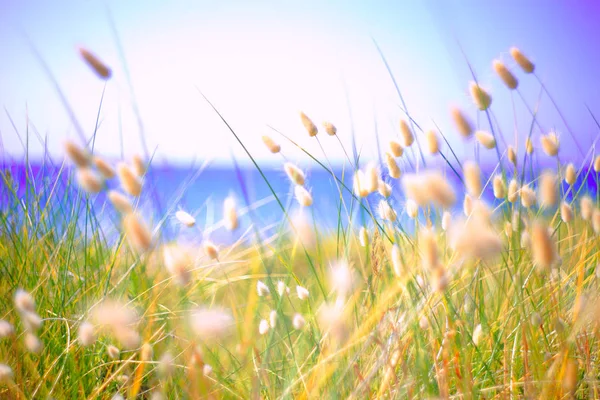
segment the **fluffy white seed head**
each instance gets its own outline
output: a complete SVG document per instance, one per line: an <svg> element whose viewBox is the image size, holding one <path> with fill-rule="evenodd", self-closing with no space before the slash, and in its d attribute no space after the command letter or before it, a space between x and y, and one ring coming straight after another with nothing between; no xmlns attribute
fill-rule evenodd
<svg viewBox="0 0 600 400"><path fill-rule="evenodd" d="M114 168L106 161L100 157L98 156L93 157L93 162L96 168L101 175L104 179L111 179L115 177L116 173Z"/></svg>
<svg viewBox="0 0 600 400"><path fill-rule="evenodd" d="M388 198L390 195L391 197L392 190L391 186L387 183L382 180L379 180L378 185L378 191L383 197Z"/></svg>
<svg viewBox="0 0 600 400"><path fill-rule="evenodd" d="M137 154L132 157L132 168L134 173L140 178L141 178L145 175L147 168L147 166L140 155Z"/></svg>
<svg viewBox="0 0 600 400"><path fill-rule="evenodd" d="M563 222L567 223L571 222L574 216L573 209L568 203L564 202L561 205L560 211L561 215L561 218Z"/></svg>
<svg viewBox="0 0 600 400"><path fill-rule="evenodd" d="M433 155L438 153L440 148L440 146L437 134L434 130L429 130L427 131L426 132L426 137L427 145L429 153Z"/></svg>
<svg viewBox="0 0 600 400"><path fill-rule="evenodd" d="M136 197L141 194L142 187L142 183L139 177L134 172L126 163L120 162L117 166L117 174L119 178L120 183L123 190L130 195Z"/></svg>
<svg viewBox="0 0 600 400"><path fill-rule="evenodd" d="M305 176L303 171L295 165L287 161L284 165L284 169L289 178L291 182L297 185L304 185L305 181Z"/></svg>
<svg viewBox="0 0 600 400"><path fill-rule="evenodd" d="M77 170L76 174L76 178L79 185L84 190L89 193L98 193L103 189L104 185L104 180L92 169L88 167L82 167Z"/></svg>
<svg viewBox="0 0 600 400"><path fill-rule="evenodd" d="M402 137L403 141L404 147L409 147L413 144L414 140L414 136L409 124L406 120L402 119L400 121L400 133Z"/></svg>
<svg viewBox="0 0 600 400"><path fill-rule="evenodd" d="M259 323L259 328L258 328L260 336L261 335L265 335L269 330L269 323L266 319L262 319Z"/></svg>
<svg viewBox="0 0 600 400"><path fill-rule="evenodd" d="M0 339L6 338L11 336L14 335L15 331L13 325L8 322L8 321L4 320L0 320Z"/></svg>
<svg viewBox="0 0 600 400"><path fill-rule="evenodd" d="M216 245L209 240L205 240L203 243L203 249L205 254L212 260L217 260L219 255L218 249Z"/></svg>
<svg viewBox="0 0 600 400"><path fill-rule="evenodd" d="M26 330L33 332L35 332L41 328L43 321L39 315L35 312L26 311L21 313L22 322Z"/></svg>
<svg viewBox="0 0 600 400"><path fill-rule="evenodd" d="M80 344L85 347L92 345L96 341L96 337L95 328L90 322L84 322L79 326L78 333L78 339Z"/></svg>
<svg viewBox="0 0 600 400"><path fill-rule="evenodd" d="M295 198L300 205L304 207L308 207L312 205L313 203L313 199L311 194L304 186L296 185L294 189Z"/></svg>
<svg viewBox="0 0 600 400"><path fill-rule="evenodd" d="M223 309L217 308L210 309L204 308L198 308L191 311L190 316L190 325L197 337L204 341L214 340L223 337L229 333L234 324L234 320L229 312Z"/></svg>
<svg viewBox="0 0 600 400"><path fill-rule="evenodd" d="M161 355L158 361L157 372L160 377L165 378L169 377L174 373L175 369L175 359L172 354L168 351L167 351Z"/></svg>
<svg viewBox="0 0 600 400"><path fill-rule="evenodd" d="M364 184L364 188L368 193L372 193L378 190L380 175L378 168L374 162L370 162L365 168L364 177L365 177Z"/></svg>
<svg viewBox="0 0 600 400"><path fill-rule="evenodd" d="M141 339L136 329L139 320L139 316L134 308L126 304L116 301L106 300L95 308L92 313L92 320L96 328L106 330L113 335L115 339L121 343L124 348L129 349L133 349L139 346Z"/></svg>
<svg viewBox="0 0 600 400"><path fill-rule="evenodd" d="M325 129L326 133L330 136L335 136L337 133L337 129L335 126L335 125L330 122L323 122L323 126Z"/></svg>
<svg viewBox="0 0 600 400"><path fill-rule="evenodd" d="M390 177L396 179L400 178L401 174L401 172L396 161L392 155L388 153L386 153L386 163Z"/></svg>
<svg viewBox="0 0 600 400"><path fill-rule="evenodd" d="M297 286L296 289L297 295L300 300L306 300L309 296L309 291L305 288L301 286Z"/></svg>
<svg viewBox="0 0 600 400"><path fill-rule="evenodd" d="M518 48L513 47L509 50L512 57L525 73L533 73L535 69L534 65L529 58L524 55Z"/></svg>
<svg viewBox="0 0 600 400"><path fill-rule="evenodd" d="M473 331L472 339L474 344L477 346L479 345L483 335L483 330L481 324L478 324Z"/></svg>
<svg viewBox="0 0 600 400"><path fill-rule="evenodd" d="M517 165L517 156L516 151L513 146L509 146L507 152L507 157L510 162L516 167Z"/></svg>
<svg viewBox="0 0 600 400"><path fill-rule="evenodd" d="M441 221L441 228L445 231L447 231L450 227L452 221L452 217L450 212L448 211L444 211Z"/></svg>
<svg viewBox="0 0 600 400"><path fill-rule="evenodd" d="M430 202L437 206L448 208L455 203L456 197L453 189L451 185L439 172L433 171L417 174L406 174L403 178L402 182L403 188L407 198L412 200L420 206L424 206Z"/></svg>
<svg viewBox="0 0 600 400"><path fill-rule="evenodd" d="M512 90L518 88L518 81L516 78L503 62L499 60L493 60L493 68L496 73L507 87Z"/></svg>
<svg viewBox="0 0 600 400"><path fill-rule="evenodd" d="M64 144L65 151L67 155L74 165L80 168L87 167L90 162L90 156L88 152L70 140L66 140Z"/></svg>
<svg viewBox="0 0 600 400"><path fill-rule="evenodd" d="M133 212L133 208L128 198L124 195L115 190L110 190L108 193L108 198L117 211L123 214L127 214Z"/></svg>
<svg viewBox="0 0 600 400"><path fill-rule="evenodd" d="M212 366L208 364L205 364L203 367L203 375L206 376L210 376L212 374L213 370Z"/></svg>
<svg viewBox="0 0 600 400"><path fill-rule="evenodd" d="M538 222L533 225L531 233L531 249L534 261L539 269L548 271L557 259L557 255L555 243L551 236L547 226L540 222Z"/></svg>
<svg viewBox="0 0 600 400"><path fill-rule="evenodd" d="M270 291L267 285L263 282L259 280L256 285L257 291L259 297L268 296L270 293Z"/></svg>
<svg viewBox="0 0 600 400"><path fill-rule="evenodd" d="M407 214L411 219L415 219L417 217L419 208L418 204L413 200L412 199L408 199L405 206Z"/></svg>
<svg viewBox="0 0 600 400"><path fill-rule="evenodd" d="M392 222L396 221L397 217L396 213L386 200L381 200L379 203L378 210L380 218Z"/></svg>
<svg viewBox="0 0 600 400"><path fill-rule="evenodd" d="M340 260L330 266L329 280L333 290L342 298L344 298L351 293L356 284L356 276L354 272L345 260Z"/></svg>
<svg viewBox="0 0 600 400"><path fill-rule="evenodd" d="M540 177L539 188L539 196L540 204L544 207L551 207L556 205L558 201L558 192L557 177L552 171L548 170L543 172Z"/></svg>
<svg viewBox="0 0 600 400"><path fill-rule="evenodd" d="M510 203L513 203L517 201L518 193L519 190L518 185L516 179L512 179L510 182L508 187L507 198Z"/></svg>
<svg viewBox="0 0 600 400"><path fill-rule="evenodd" d="M146 342L142 346L140 350L140 360L144 362L147 362L152 360L154 352L151 344Z"/></svg>
<svg viewBox="0 0 600 400"><path fill-rule="evenodd" d="M318 134L318 130L316 126L313 122L304 112L300 112L300 115L301 121L304 127L310 136L313 137L317 135Z"/></svg>
<svg viewBox="0 0 600 400"><path fill-rule="evenodd" d="M173 244L163 247L163 260L165 267L176 283L181 286L184 286L189 283L192 277L192 271L194 267L194 260L189 251L184 247Z"/></svg>
<svg viewBox="0 0 600 400"><path fill-rule="evenodd" d="M137 252L142 253L149 251L153 245L152 234L148 227L138 214L134 213L130 213L123 216L122 223L124 231L130 244Z"/></svg>
<svg viewBox="0 0 600 400"><path fill-rule="evenodd" d="M262 140L264 144L271 153L275 154L280 152L281 148L281 146L274 141L270 136L264 135L263 134L262 139Z"/></svg>
<svg viewBox="0 0 600 400"><path fill-rule="evenodd" d="M299 330L303 329L305 327L306 323L305 319L300 313L296 313L293 317L292 324L294 328L294 329Z"/></svg>
<svg viewBox="0 0 600 400"><path fill-rule="evenodd" d="M422 229L419 235L419 247L423 268L427 270L432 270L439 267L440 261L439 253L439 249L437 243L435 233L430 229Z"/></svg>
<svg viewBox="0 0 600 400"><path fill-rule="evenodd" d="M277 291L279 295L279 296L283 296L285 294L289 294L290 292L289 286L288 288L283 281L278 281L277 284Z"/></svg>
<svg viewBox="0 0 600 400"><path fill-rule="evenodd" d="M556 156L559 151L559 139L556 133L552 132L546 135L542 135L540 139L541 145L544 152L549 156Z"/></svg>
<svg viewBox="0 0 600 400"><path fill-rule="evenodd" d="M465 186L467 191L471 196L475 197L479 197L481 193L482 189L481 178L481 172L479 166L475 163L471 161L468 161L463 164L463 171L465 182Z"/></svg>
<svg viewBox="0 0 600 400"><path fill-rule="evenodd" d="M588 196L586 195L581 198L580 203L580 210L581 216L583 220L590 220L594 209L594 205L592 199Z"/></svg>
<svg viewBox="0 0 600 400"><path fill-rule="evenodd" d="M565 181L568 185L572 185L576 182L577 174L576 170L573 164L569 163L566 168L565 171Z"/></svg>
<svg viewBox="0 0 600 400"><path fill-rule="evenodd" d="M500 175L496 175L493 180L493 191L495 198L500 199L504 199L506 196L506 191L507 191L505 183L503 177Z"/></svg>
<svg viewBox="0 0 600 400"><path fill-rule="evenodd" d="M477 212L473 212L473 216L467 220L461 221L453 222L449 235L450 241L450 246L459 256L469 259L488 259L493 258L499 255L503 248L502 241L499 235L490 225L486 219L480 216L481 214Z"/></svg>
<svg viewBox="0 0 600 400"><path fill-rule="evenodd" d="M525 208L529 208L535 205L536 203L536 194L532 188L531 188L527 185L523 185L521 188L520 193L521 203Z"/></svg>
<svg viewBox="0 0 600 400"><path fill-rule="evenodd" d="M13 371L8 365L4 364L0 364L0 383L4 383L12 380L14 376Z"/></svg>
<svg viewBox="0 0 600 400"><path fill-rule="evenodd" d="M14 303L17 310L22 313L26 312L30 312L35 313L35 302L33 298L30 293L22 289L17 289L14 296Z"/></svg>
<svg viewBox="0 0 600 400"><path fill-rule="evenodd" d="M110 359L115 360L119 358L120 356L120 351L116 346L112 345L108 345L106 348L106 350L107 354Z"/></svg>
<svg viewBox="0 0 600 400"><path fill-rule="evenodd" d="M236 229L239 225L235 201L233 197L227 197L224 201L223 209L225 226L228 230L232 231Z"/></svg>
<svg viewBox="0 0 600 400"><path fill-rule="evenodd" d="M24 341L24 345L28 352L35 354L40 354L43 349L43 344L39 338L34 334L30 332L26 332L25 334Z"/></svg>
<svg viewBox="0 0 600 400"><path fill-rule="evenodd" d="M175 214L176 219L183 225L187 227L191 227L195 226L196 222L195 218L190 214L185 211L181 210L178 210Z"/></svg>
<svg viewBox="0 0 600 400"><path fill-rule="evenodd" d="M595 172L600 172L600 154L598 157L597 155L594 161L593 168Z"/></svg>
<svg viewBox="0 0 600 400"><path fill-rule="evenodd" d="M526 140L525 145L527 154L531 155L531 153L532 155L534 150L533 143L533 142L529 136Z"/></svg>
<svg viewBox="0 0 600 400"><path fill-rule="evenodd" d="M390 152L394 157L401 157L403 154L403 148L401 144L397 141L395 140L390 140L389 144Z"/></svg>
<svg viewBox="0 0 600 400"><path fill-rule="evenodd" d="M493 135L487 131L479 130L475 132L475 136L478 142L483 146L488 149L492 149L496 147L496 142Z"/></svg>
<svg viewBox="0 0 600 400"><path fill-rule="evenodd" d="M473 132L473 126L469 119L465 115L460 109L456 107L452 107L450 111L451 112L451 116L458 131L463 137L467 138L471 136Z"/></svg>
<svg viewBox="0 0 600 400"><path fill-rule="evenodd" d="M369 238L367 230L364 226L362 226L359 231L359 241L361 246L364 247L368 246L369 242Z"/></svg>
<svg viewBox="0 0 600 400"><path fill-rule="evenodd" d="M487 110L490 106L492 101L491 95L476 82L470 82L469 89L472 99L475 104L479 110L483 111Z"/></svg>
<svg viewBox="0 0 600 400"><path fill-rule="evenodd" d="M269 324L271 329L273 329L276 327L277 319L277 311L272 309L269 315Z"/></svg>

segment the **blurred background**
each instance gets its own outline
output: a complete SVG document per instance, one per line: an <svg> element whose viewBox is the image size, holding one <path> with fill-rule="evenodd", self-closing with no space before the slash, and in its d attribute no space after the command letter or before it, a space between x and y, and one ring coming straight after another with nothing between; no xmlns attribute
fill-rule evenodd
<svg viewBox="0 0 600 400"><path fill-rule="evenodd" d="M449 116L449 105L459 105L483 130L490 127L469 98L470 63L481 85L493 94L492 114L500 134L499 147L501 153L518 138L519 153L533 121L529 110L539 106L540 127L534 127L533 142L539 147L539 134L555 129L561 135L561 161L584 162L581 153L536 77L522 73L507 52L516 45L536 63L536 72L561 110L584 153L590 149L599 131L592 114L600 116L600 85L597 74L600 63L600 2L510 1L309 1L295 2L253 1L92 1L0 0L0 128L2 164L15 167L24 162L25 147L31 163L48 155L59 165L63 159L62 144L67 137L79 141L73 121L60 100L59 90L66 99L89 140L98 121L95 151L115 161L148 151L158 172L152 188L164 197L161 202L196 209L202 205L208 219L212 218L208 199L220 202L229 192L254 202L271 195L239 144L198 92L202 91L228 121L260 165L271 170L269 177L276 192L292 194L282 169L282 157L269 154L259 138L266 133L282 144L285 159L310 167L308 186L313 190L318 213L327 216L336 206L337 189L327 172L315 167L308 157L270 128L283 132L320 159L340 166L345 158L343 147L351 154L353 138L362 163L376 158L397 135L402 103L376 46L385 56L412 117L425 129L439 126L459 159L474 158L474 141L465 142L454 129ZM305 131L297 114L302 109L319 125L324 119L337 125L339 141L322 134L323 151ZM112 77L105 85L81 59L76 46L88 48L113 69ZM492 59L502 59L519 79L521 96L505 88L492 69ZM482 151L480 161L490 172L497 163L496 151ZM428 165L446 165L439 156L427 156ZM201 164L211 162L197 182L192 180ZM552 161L539 155L538 163ZM412 168L402 160L403 171ZM234 171L234 160L242 170ZM182 198L184 182L189 184Z"/></svg>

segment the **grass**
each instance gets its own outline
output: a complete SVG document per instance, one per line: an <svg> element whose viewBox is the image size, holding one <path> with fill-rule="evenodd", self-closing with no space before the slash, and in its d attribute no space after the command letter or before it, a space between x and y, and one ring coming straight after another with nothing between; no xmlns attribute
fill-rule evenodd
<svg viewBox="0 0 600 400"><path fill-rule="evenodd" d="M388 200L371 188L360 197L346 179L363 165L355 149L341 175L337 175L325 152L324 131L317 135L324 156L308 153L288 135L273 130L283 142L281 147L298 146L316 166L335 177L337 222L334 234L322 235L311 206L305 207L300 217L292 215L293 204L280 198L236 132L227 125L267 184L276 204L252 203L242 178L243 204L237 204L237 217L250 223L246 231L237 228L240 241L218 244L218 256L212 256L205 246L208 235L198 230L197 246L174 246L178 233L168 231L167 219L174 218L175 205L155 205L151 187L152 171L139 173L144 185L139 199L129 196L137 217L154 227L151 244L136 239L144 230L123 229L121 214L103 197L81 190L74 179L83 166L59 165L47 154L40 170L32 168L26 155L25 176L13 176L9 165L2 169L0 228L0 317L12 326L0 340L0 363L11 368L0 368L0 397L14 399L39 398L71 399L156 398L600 398L598 314L600 209L594 195L592 217L584 219L578 207L591 182L599 182L591 151L581 159L577 182L571 186L562 183L563 164L536 145L533 155L525 154L518 168L506 160L506 152L477 147L476 156L499 159L495 169L506 187L510 178L539 190L540 158L555 164L557 204L524 207L520 200L510 202L502 197L478 204L463 216L459 206L444 210L434 200L420 206L418 218L381 218L375 205L386 201L398 215L405 215L399 204L413 195L396 183ZM280 210L283 219L275 227L263 227L253 211L263 205ZM425 170L425 158L418 141L398 160ZM417 122L411 118L389 67L380 53L400 97L405 114L417 137L425 138ZM440 152L449 170L463 181L463 164L449 148L457 164ZM519 134L512 145L521 148L539 124L532 110L530 130ZM482 111L498 146L501 133L494 124L493 106ZM30 309L14 297L20 287L30 293L36 304ZM101 322L98 313L109 299L119 305ZM575 211L574 218L564 218L558 205L565 200ZM492 192L492 176L482 176L484 199ZM217 221L204 231L224 230L223 216L216 212ZM78 331L85 322L93 323L94 335L90 338ZM551 232L544 243L537 240L538 223ZM451 228L442 229L442 212L452 211ZM380 164L374 179L391 181ZM39 337L44 347L36 350L26 338ZM308 289L308 298L298 298L296 285ZM101 191L118 186L118 178L111 178ZM197 309L214 310L210 317L199 318ZM124 322L119 320L122 309L135 313ZM32 314L44 320L40 328L31 323ZM32 133L27 131L23 144L26 154ZM133 333L133 344L122 338L123 331ZM359 227L367 227L367 238L359 239ZM121 349L117 356L109 356L110 345ZM428 197L434 192L425 182L422 189ZM369 168L361 185L369 186ZM557 252L538 253L546 245ZM447 146L449 133L439 132ZM226 125L226 118L212 107Z"/></svg>

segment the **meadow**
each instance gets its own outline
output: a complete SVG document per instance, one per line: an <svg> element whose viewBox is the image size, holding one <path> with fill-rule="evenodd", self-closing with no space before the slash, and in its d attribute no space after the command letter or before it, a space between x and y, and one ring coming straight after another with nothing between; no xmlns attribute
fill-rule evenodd
<svg viewBox="0 0 600 400"><path fill-rule="evenodd" d="M343 169L333 167L324 155L305 152L306 160L320 174L311 174L285 158L286 149L299 147L293 137L274 131L260 138L278 162L292 196L280 197L260 161L246 153L269 192L266 201L251 201L243 175L231 185L240 185L242 196L220 196L217 208L182 209L176 198L166 205L157 198L151 153L118 162L94 153L94 139L65 142L65 162L47 156L36 164L25 155L23 168L2 167L0 202L0 399L129 399L422 398L600 398L598 350L600 345L599 258L600 211L597 187L600 159L591 147L574 161L561 158L560 134L540 127L534 105L529 105L531 125L502 148L497 125L493 121L493 98L474 80L467 85L477 113L451 108L455 131L422 130L407 112L397 124L397 137L379 139L386 147L379 160L364 160L354 151L344 149L347 159ZM510 91L519 94L519 79L538 80L542 91L546 91L529 56L512 47L510 63L494 60L491 69ZM334 122L317 123L301 112L296 123L323 146L343 146ZM333 192L333 228L325 229L315 214L314 192L321 184L310 179L326 180ZM81 48L81 57L102 80L110 79L112 70L90 51ZM476 150L472 159L458 160L447 139L451 134ZM423 155L442 159L444 168L426 168ZM259 216L264 208L277 218L266 226ZM492 172L480 167L480 159L495 160ZM203 181L202 167L188 181ZM245 149L242 138L230 127L231 133ZM24 150L32 132L23 136Z"/></svg>

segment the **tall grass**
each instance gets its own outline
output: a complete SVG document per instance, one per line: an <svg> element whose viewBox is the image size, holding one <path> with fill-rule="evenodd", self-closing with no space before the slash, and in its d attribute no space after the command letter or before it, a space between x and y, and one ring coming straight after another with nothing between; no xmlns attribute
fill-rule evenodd
<svg viewBox="0 0 600 400"><path fill-rule="evenodd" d="M272 137L259 138L285 166L293 196L287 201L277 193L241 138L213 106L266 182L276 203L267 205L282 216L276 226L263 227L253 210L265 204L250 201L245 180L239 179L243 194L240 204L227 197L215 223L199 227L193 215L170 204L164 213L156 206L148 183L152 168L150 156L116 166L91 155L94 145L69 143L66 152L71 160L58 164L47 154L38 170L25 158L26 169L3 166L0 202L0 333L0 397L13 399L180 398L600 398L598 266L600 222L599 198L588 189L597 183L600 163L590 151L564 172L558 136L534 134L537 113L531 111L530 130L518 133L511 147L528 148L521 163L511 153L494 122L492 96L474 82L470 87L487 126L473 126L459 110L457 132L469 147L476 135L477 156L499 159L493 173L487 176L474 160L459 160L453 150L442 146L438 133L449 148L448 132L424 132L409 114L398 85L381 53L401 101L405 118L398 128L416 135L409 152L395 138L384 163L363 163L355 150L340 176L327 157L327 146L342 146L342 141L326 137L304 113L297 120L319 144L324 155L307 153L292 137L274 129ZM317 220L308 175L285 159L286 148L299 147L315 165L331 174L337 196L336 232L324 235ZM430 171L420 147L420 140L449 167L443 171ZM509 90L518 90L517 73L497 61L494 65ZM91 53L82 49L83 56L102 79L110 79L111 70ZM210 234L219 229L236 230L236 242L215 241ZM462 184L457 189L446 185L445 173L457 174ZM329 121L322 126L328 136L345 135ZM193 245L178 243L177 231L196 238ZM519 51L516 63L533 73L529 60ZM549 172L539 166L539 158L554 163ZM165 231L171 222L181 224L181 230ZM31 134L26 132L23 143L26 155ZM416 164L417 173L397 167Z"/></svg>

